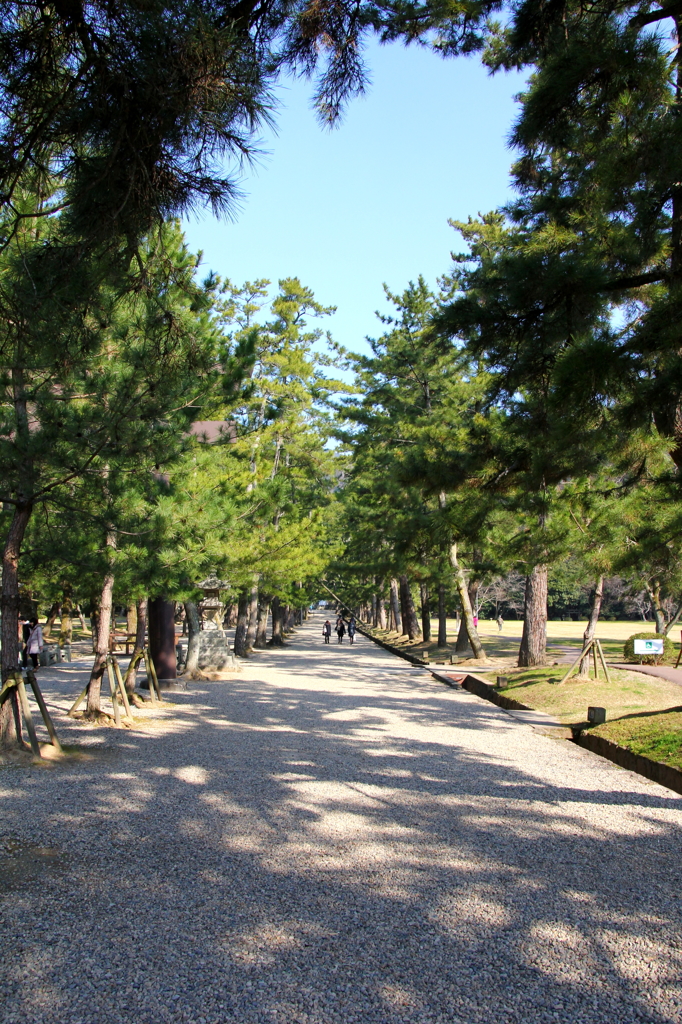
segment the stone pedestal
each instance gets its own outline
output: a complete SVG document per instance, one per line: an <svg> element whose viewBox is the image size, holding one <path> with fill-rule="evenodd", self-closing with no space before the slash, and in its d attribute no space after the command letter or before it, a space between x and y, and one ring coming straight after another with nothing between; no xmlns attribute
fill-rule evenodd
<svg viewBox="0 0 682 1024"><path fill-rule="evenodd" d="M237 661L234 654L230 651L227 634L221 629L213 629L209 630L201 630L198 663L200 669L209 669L219 670L237 667Z"/></svg>

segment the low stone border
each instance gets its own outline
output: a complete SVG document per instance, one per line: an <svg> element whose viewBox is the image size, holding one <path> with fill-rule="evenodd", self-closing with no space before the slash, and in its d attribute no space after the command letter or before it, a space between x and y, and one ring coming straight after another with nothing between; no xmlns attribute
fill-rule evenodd
<svg viewBox="0 0 682 1024"><path fill-rule="evenodd" d="M582 726L572 729L572 742L626 769L641 775L677 793L682 794L682 771L665 764L634 753L626 748L591 733ZM358 624L358 631L386 650L399 656L412 663L429 669L434 677L452 687L461 686L469 692L506 710L533 711L537 710L506 696L491 685L471 674L462 672L437 670L417 657L401 651L375 637Z"/></svg>
<svg viewBox="0 0 682 1024"><path fill-rule="evenodd" d="M359 632L371 640L383 649L404 659L416 666L430 668L430 665L421 658L395 647L375 636L370 632L365 625L356 620L356 627Z"/></svg>
<svg viewBox="0 0 682 1024"><path fill-rule="evenodd" d="M677 793L682 794L682 771L676 768L635 753L624 747L604 738L593 734L583 728L576 728L573 734L573 741L578 745L613 762L619 766L641 775Z"/></svg>
<svg viewBox="0 0 682 1024"><path fill-rule="evenodd" d="M532 711L536 710L505 695L494 687L470 673L442 672L437 673L437 678L443 679L449 685L453 685L448 682L447 676L455 676L454 685L458 684L470 692L506 710L517 710Z"/></svg>

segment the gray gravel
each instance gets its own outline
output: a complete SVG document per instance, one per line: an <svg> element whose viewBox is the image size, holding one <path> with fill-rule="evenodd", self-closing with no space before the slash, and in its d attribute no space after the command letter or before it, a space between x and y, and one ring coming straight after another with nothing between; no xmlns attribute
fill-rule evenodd
<svg viewBox="0 0 682 1024"><path fill-rule="evenodd" d="M89 750L88 758L43 766L7 765L0 770L0 1021L44 1024L88 1024L174 1022L272 1024L571 1022L678 1022L682 1016L680 901L682 798L565 742L545 736L463 691L450 690L358 637L357 646L322 645L320 617L305 626L285 651L264 651L228 681L197 684L162 711L144 710L134 731L84 727L63 719L85 668L73 665L40 676L63 740Z"/></svg>

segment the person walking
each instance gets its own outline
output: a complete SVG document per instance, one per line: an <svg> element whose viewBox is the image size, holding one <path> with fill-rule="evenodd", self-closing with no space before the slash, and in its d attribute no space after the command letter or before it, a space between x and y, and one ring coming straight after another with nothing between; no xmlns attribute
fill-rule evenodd
<svg viewBox="0 0 682 1024"><path fill-rule="evenodd" d="M22 667L26 668L28 664L28 641L32 628L29 619L25 619L22 623L21 629L22 635Z"/></svg>
<svg viewBox="0 0 682 1024"><path fill-rule="evenodd" d="M42 629L37 618L33 617L30 622L31 628L28 638L27 645L27 652L31 659L34 669L38 668L39 655L43 649L43 642Z"/></svg>
<svg viewBox="0 0 682 1024"><path fill-rule="evenodd" d="M501 612L498 616L497 621L498 628L499 632L501 632L503 628L504 622Z"/></svg>
<svg viewBox="0 0 682 1024"><path fill-rule="evenodd" d="M332 628L330 620L326 620L323 626L322 634L324 638L324 643L329 645Z"/></svg>
<svg viewBox="0 0 682 1024"><path fill-rule="evenodd" d="M346 631L346 630L344 621L340 615L337 621L336 630L338 638L338 643L341 644Z"/></svg>
<svg viewBox="0 0 682 1024"><path fill-rule="evenodd" d="M348 629L349 641L352 646L354 643L354 638L356 631L356 621L353 615L349 622Z"/></svg>

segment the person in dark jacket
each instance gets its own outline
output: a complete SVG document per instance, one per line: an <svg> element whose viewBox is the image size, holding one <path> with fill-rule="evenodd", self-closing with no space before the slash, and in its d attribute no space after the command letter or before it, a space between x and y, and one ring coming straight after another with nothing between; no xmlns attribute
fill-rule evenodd
<svg viewBox="0 0 682 1024"><path fill-rule="evenodd" d="M345 624L342 618L340 616L337 621L336 630L338 638L338 643L341 644L346 631Z"/></svg>
<svg viewBox="0 0 682 1024"><path fill-rule="evenodd" d="M351 617L348 627L349 642L352 646L354 643L354 638L356 631L356 621L354 617Z"/></svg>
<svg viewBox="0 0 682 1024"><path fill-rule="evenodd" d="M323 626L322 635L323 635L325 644L329 644L332 628L330 620L326 620Z"/></svg>
<svg viewBox="0 0 682 1024"><path fill-rule="evenodd" d="M28 662L28 641L31 631L31 624L29 620L25 619L22 624L22 639L23 643L22 650L22 666L26 669Z"/></svg>

